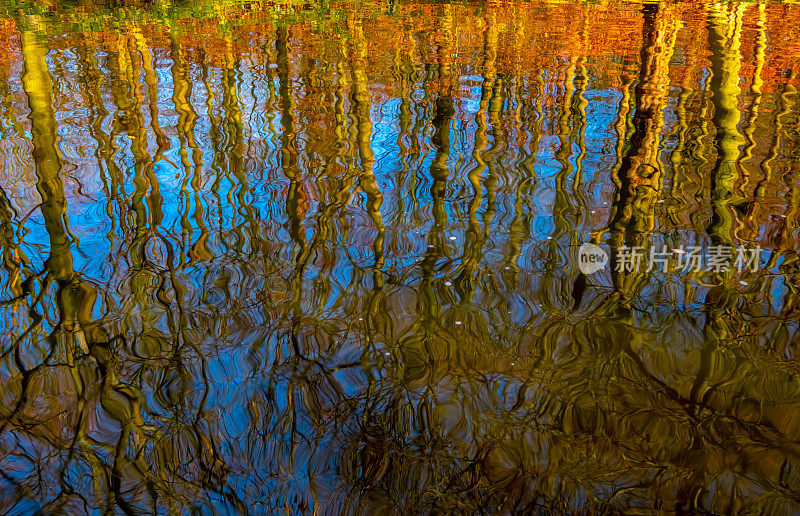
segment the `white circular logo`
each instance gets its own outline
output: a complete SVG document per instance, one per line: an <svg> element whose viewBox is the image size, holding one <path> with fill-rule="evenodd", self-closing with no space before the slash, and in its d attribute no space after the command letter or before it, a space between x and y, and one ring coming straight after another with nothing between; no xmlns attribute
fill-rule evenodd
<svg viewBox="0 0 800 516"><path fill-rule="evenodd" d="M609 257L605 251L596 245L591 243L585 243L579 248L578 257L578 265L581 272L586 275L592 274L604 268L609 261Z"/></svg>

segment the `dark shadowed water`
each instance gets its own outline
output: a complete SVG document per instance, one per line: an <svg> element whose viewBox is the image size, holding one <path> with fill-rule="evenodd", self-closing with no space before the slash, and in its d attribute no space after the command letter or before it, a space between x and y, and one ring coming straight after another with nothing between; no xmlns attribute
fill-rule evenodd
<svg viewBox="0 0 800 516"><path fill-rule="evenodd" d="M403 514L428 513L688 513L792 514L800 508L800 232L800 3L483 2L246 2L235 1L82 3L53 0L47 3L3 2L0 6L0 504L2 513ZM578 248L591 241L611 258L599 272L582 273ZM669 255L662 267L628 267L631 248L646 256ZM684 267L694 247L702 252L704 267Z"/></svg>

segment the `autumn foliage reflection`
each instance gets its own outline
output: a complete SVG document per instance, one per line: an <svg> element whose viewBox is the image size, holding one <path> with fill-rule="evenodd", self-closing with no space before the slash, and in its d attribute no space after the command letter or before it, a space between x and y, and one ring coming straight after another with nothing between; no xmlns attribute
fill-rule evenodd
<svg viewBox="0 0 800 516"><path fill-rule="evenodd" d="M14 4L0 21L0 307L0 507L7 512L292 512L346 513L594 511L791 513L800 501L800 385L797 366L799 151L800 8L790 3L346 3L298 4L220 1L184 4ZM577 246L590 240L614 250L621 245L676 248L682 245L760 245L764 250L760 272L688 273L610 271L587 278L569 261Z"/></svg>

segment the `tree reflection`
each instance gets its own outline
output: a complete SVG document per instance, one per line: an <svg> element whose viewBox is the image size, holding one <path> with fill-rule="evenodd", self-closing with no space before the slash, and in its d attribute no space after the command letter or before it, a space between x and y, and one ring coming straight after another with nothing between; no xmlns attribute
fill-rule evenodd
<svg viewBox="0 0 800 516"><path fill-rule="evenodd" d="M0 357L0 508L18 512L475 512L791 512L796 504L800 390L793 343L797 325L797 59L787 27L796 7L762 3L677 6L666 4L395 4L371 9L198 2L193 7L129 5L130 19L106 5L71 7L45 18L31 5L21 5L0 29L9 56L0 58L0 125L3 166L0 176L0 287L4 336ZM611 248L614 268L622 245L657 249L711 243L762 245L766 270L720 273L611 270L587 277L578 272L572 253L584 239Z"/></svg>

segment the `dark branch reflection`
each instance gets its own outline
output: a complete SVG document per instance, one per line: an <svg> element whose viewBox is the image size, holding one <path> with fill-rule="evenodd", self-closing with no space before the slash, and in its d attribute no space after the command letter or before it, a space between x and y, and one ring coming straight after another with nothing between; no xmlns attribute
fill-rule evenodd
<svg viewBox="0 0 800 516"><path fill-rule="evenodd" d="M800 47L797 4L458 3L296 4L205 0L191 3L13 3L0 9L0 325L0 510L10 513L541 513L626 512L790 514L800 505L800 385L795 351L800 311L797 225L800 214ZM622 246L674 252L675 263L686 246L761 247L760 269L715 271L625 269ZM586 276L574 257L584 241L610 251L609 269Z"/></svg>

